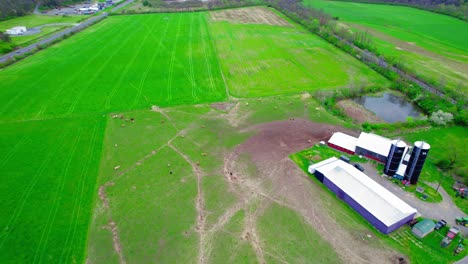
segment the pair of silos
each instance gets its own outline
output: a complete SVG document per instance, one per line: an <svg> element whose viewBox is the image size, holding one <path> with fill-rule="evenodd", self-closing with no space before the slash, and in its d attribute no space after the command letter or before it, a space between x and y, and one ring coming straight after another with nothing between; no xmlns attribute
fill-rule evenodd
<svg viewBox="0 0 468 264"><path fill-rule="evenodd" d="M416 141L413 147L411 153L404 175L405 179L410 181L411 184L415 184L417 183L428 153L430 148L429 144L423 141ZM384 173L389 176L394 176L396 173L400 165L402 160L405 155L406 145L403 141L399 140L393 140L391 146L387 161L384 168Z"/></svg>

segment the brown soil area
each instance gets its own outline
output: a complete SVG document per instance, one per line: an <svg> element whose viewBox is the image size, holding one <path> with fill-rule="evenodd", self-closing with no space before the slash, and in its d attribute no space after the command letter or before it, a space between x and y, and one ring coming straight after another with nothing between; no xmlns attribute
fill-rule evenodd
<svg viewBox="0 0 468 264"><path fill-rule="evenodd" d="M227 21L235 23L248 24L262 24L282 26L289 26L290 24L275 13L269 9L264 7L249 7L251 8L228 9L220 11L211 12L211 18L215 21Z"/></svg>
<svg viewBox="0 0 468 264"><path fill-rule="evenodd" d="M352 118L356 123L360 124L366 122L377 123L384 122L383 120L378 117L373 113L362 106L356 103L351 100L342 100L337 103L338 107L339 107L344 111L346 115Z"/></svg>
<svg viewBox="0 0 468 264"><path fill-rule="evenodd" d="M289 159L289 155L304 149L322 140L328 139L333 132L344 129L335 126L315 123L300 119L284 121L278 121L254 126L248 129L258 132L237 147L225 158L224 173L232 191L240 197L242 202L227 210L214 229L220 229L230 216L244 205L254 201L260 201L260 207L253 212L247 210L246 216L245 239L250 242L255 250L259 261L263 263L265 254L271 255L276 252L263 252L261 240L258 236L255 223L258 216L269 203L276 203L291 208L304 217L305 221L309 224L326 240L330 243L345 263L393 263L396 256L400 257L399 253L387 248L378 248L368 241L363 241L359 233L347 229L336 223L335 219L329 213L328 205L319 197L322 191L316 182L312 182L296 164ZM238 161L241 157L247 155L259 171L253 175ZM271 256L276 258L282 256Z"/></svg>

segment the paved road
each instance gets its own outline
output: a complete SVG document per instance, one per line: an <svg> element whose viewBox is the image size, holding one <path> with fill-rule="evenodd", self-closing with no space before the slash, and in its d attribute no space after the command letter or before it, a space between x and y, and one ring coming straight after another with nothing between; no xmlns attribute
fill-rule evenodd
<svg viewBox="0 0 468 264"><path fill-rule="evenodd" d="M108 13L104 13L91 18L71 28L66 29L55 34L47 38L23 48L19 49L0 57L0 63L6 62L6 61L11 59L15 56L21 55L30 51L36 48L41 45L47 44L52 42L63 37L64 35L81 30L98 21L108 16Z"/></svg>

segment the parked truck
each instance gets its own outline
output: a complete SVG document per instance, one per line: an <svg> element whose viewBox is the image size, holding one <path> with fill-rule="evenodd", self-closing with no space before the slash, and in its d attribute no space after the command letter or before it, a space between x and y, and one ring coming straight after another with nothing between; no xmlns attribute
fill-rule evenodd
<svg viewBox="0 0 468 264"><path fill-rule="evenodd" d="M454 226L452 226L449 230L446 236L446 237L443 238L440 245L444 248L448 246L457 235L460 231L458 227Z"/></svg>

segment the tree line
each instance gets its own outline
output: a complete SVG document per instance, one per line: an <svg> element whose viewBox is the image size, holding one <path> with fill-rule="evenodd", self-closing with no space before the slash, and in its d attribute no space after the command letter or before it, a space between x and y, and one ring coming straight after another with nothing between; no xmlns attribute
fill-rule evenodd
<svg viewBox="0 0 468 264"><path fill-rule="evenodd" d="M49 8L53 8L55 7L78 2L83 2L83 0L0 0L0 20L3 20L19 16L22 16L27 14L33 12L34 8L39 1L42 7Z"/></svg>

